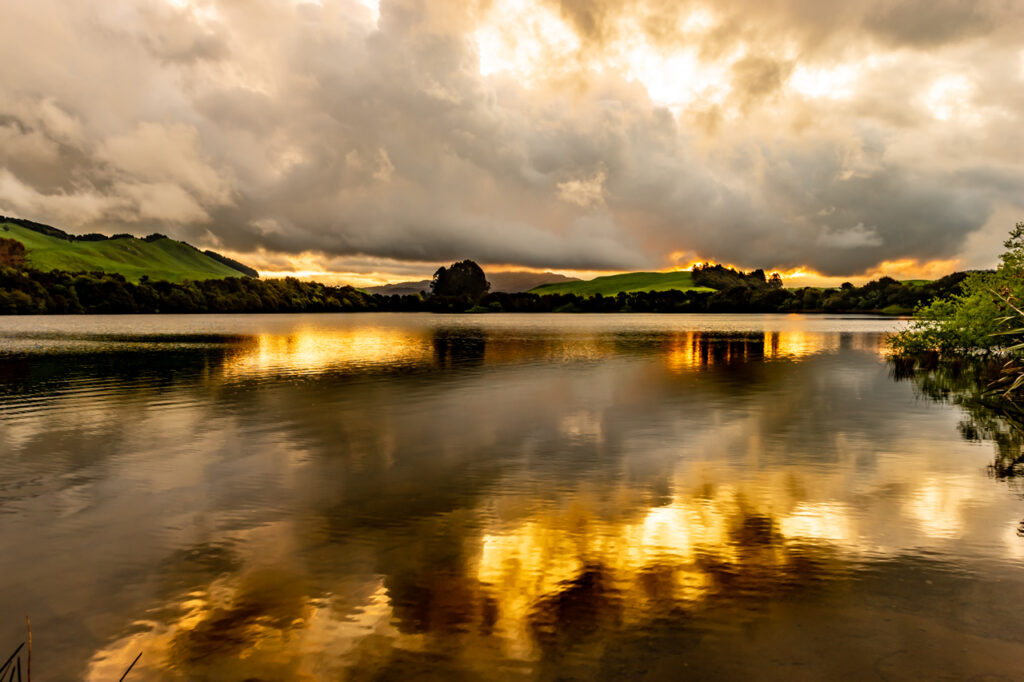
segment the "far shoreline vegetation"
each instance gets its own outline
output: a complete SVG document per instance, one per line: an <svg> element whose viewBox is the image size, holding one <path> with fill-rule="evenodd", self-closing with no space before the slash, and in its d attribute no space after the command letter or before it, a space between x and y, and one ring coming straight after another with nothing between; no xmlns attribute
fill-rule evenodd
<svg viewBox="0 0 1024 682"><path fill-rule="evenodd" d="M130 235L70 235L56 228L25 220L0 217L0 314L297 313L301 312L568 313L817 313L904 315L959 294L968 273L958 272L934 281L898 281L886 276L858 287L848 283L834 289L813 287L785 288L777 273L768 277L762 269L746 272L709 264L680 273L630 273L584 281L541 285L528 292L492 292L481 267L469 260L436 271L429 292L397 295L372 294L351 286L334 286L288 278L261 280L253 269L209 250L204 252L156 233L141 240ZM629 290L649 285L653 290L630 290L607 295L600 292L619 286Z"/></svg>

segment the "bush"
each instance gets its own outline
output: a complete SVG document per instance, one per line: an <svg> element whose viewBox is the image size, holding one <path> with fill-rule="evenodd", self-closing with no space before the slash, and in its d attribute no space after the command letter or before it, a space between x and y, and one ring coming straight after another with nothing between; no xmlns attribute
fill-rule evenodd
<svg viewBox="0 0 1024 682"><path fill-rule="evenodd" d="M914 320L910 328L889 338L890 347L898 354L913 354L925 351L936 351L947 354L966 353L986 353L999 350L1008 352L1024 340L1024 313L1020 310L1024 297L1024 222L1016 224L1004 246L1007 250L1001 255L999 268L994 272L970 272L959 284L959 292L947 297L939 298L917 308Z"/></svg>

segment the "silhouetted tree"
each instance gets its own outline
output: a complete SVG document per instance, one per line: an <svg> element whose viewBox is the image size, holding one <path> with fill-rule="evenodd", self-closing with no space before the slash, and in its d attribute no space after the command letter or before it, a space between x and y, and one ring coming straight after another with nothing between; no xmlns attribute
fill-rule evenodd
<svg viewBox="0 0 1024 682"><path fill-rule="evenodd" d="M452 264L449 268L441 267L434 274L431 286L433 296L445 298L467 299L474 304L490 290L490 284L486 279L484 271L473 260L465 260Z"/></svg>
<svg viewBox="0 0 1024 682"><path fill-rule="evenodd" d="M750 289L761 289L767 286L764 270L759 269L746 273L717 264L713 265L706 263L692 268L692 277L695 284L699 286L703 286L716 289L720 291L726 291L734 287L739 286Z"/></svg>

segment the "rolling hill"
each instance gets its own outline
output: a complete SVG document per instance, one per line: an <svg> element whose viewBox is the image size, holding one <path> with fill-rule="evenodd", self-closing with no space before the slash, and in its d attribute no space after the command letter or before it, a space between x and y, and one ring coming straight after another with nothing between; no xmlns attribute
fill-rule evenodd
<svg viewBox="0 0 1024 682"><path fill-rule="evenodd" d="M144 276L157 280L176 282L246 276L255 276L255 271L213 252L201 252L189 244L158 235L140 239L127 235L108 238L98 235L77 238L53 227L22 221L12 222L8 219L0 218L0 238L11 239L21 242L26 248L28 266L37 270L96 271L122 274L128 281L137 282Z"/></svg>
<svg viewBox="0 0 1024 682"><path fill-rule="evenodd" d="M550 294L574 294L582 296L592 296L599 293L605 296L614 296L620 293L675 290L685 291L691 290L711 292L716 290L706 287L696 286L690 271L679 271L677 272L637 272L603 276L587 281L582 281L547 284L533 288L529 292L541 295Z"/></svg>

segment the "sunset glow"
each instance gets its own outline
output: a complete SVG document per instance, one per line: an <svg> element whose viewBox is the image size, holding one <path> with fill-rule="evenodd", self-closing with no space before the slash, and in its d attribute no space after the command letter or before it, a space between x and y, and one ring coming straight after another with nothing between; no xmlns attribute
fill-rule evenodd
<svg viewBox="0 0 1024 682"><path fill-rule="evenodd" d="M1020 76L1019 14L1007 8L964 13L956 3L937 9L927 22L905 22L903 10L857 2L838 13L805 14L784 3L567 3L545 0L500 0L479 4L362 0L237 4L213 0L159 0L135 12L91 0L66 19L87 29L68 42L42 8L12 7L9 26L37 25L36 38L62 47L95 86L86 96L47 61L33 61L4 82L5 115L19 124L0 127L0 210L83 232L162 233L232 255L262 272L364 286L423 279L439 266L463 258L530 271L593 273L666 270L700 260L774 270L808 283L854 281L877 276L935 278L939 262L970 269L993 266L999 241L987 239L990 216L1024 210L1015 188L1024 172L1009 155L1019 110L1009 89L992 86L993 68ZM2 44L18 53L33 49L16 31ZM138 145L164 163L140 165ZM981 187L976 177L1001 178Z"/></svg>

